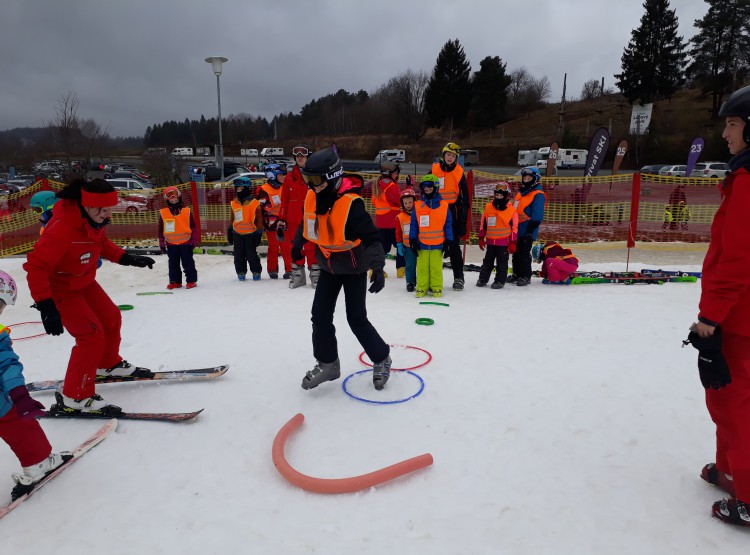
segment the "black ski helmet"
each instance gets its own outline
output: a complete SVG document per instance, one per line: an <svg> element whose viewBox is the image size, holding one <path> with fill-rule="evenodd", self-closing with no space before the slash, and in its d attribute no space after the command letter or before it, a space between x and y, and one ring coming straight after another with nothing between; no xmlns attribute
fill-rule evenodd
<svg viewBox="0 0 750 555"><path fill-rule="evenodd" d="M341 184L344 171L338 155L332 148L327 148L314 153L309 157L301 171L306 184L310 187L321 185L324 182L329 182L333 189L338 190Z"/></svg>
<svg viewBox="0 0 750 555"><path fill-rule="evenodd" d="M750 147L750 86L745 86L731 94L727 100L723 104L717 116L724 117L734 116L739 117L746 123L743 132L743 141Z"/></svg>

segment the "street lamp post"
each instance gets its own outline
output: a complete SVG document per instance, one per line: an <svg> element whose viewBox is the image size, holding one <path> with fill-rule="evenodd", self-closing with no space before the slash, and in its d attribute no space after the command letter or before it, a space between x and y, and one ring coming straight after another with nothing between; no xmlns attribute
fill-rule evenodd
<svg viewBox="0 0 750 555"><path fill-rule="evenodd" d="M229 60L225 57L218 57L217 56L205 58L205 62L212 64L213 71L216 77L218 106L218 119L219 143L216 147L215 158L216 156L216 162L220 172L220 180L224 180L223 147L221 108L220 89L220 76L222 72L222 64Z"/></svg>

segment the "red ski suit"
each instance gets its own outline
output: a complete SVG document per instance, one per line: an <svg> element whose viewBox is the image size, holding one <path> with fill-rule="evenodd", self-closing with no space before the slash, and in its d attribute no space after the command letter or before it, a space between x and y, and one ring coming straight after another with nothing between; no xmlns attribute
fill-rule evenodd
<svg viewBox="0 0 750 555"><path fill-rule="evenodd" d="M120 311L96 281L97 263L100 257L117 263L125 251L107 239L104 228L94 229L83 215L77 202L63 199L55 204L52 219L28 256L24 265L32 298L36 301L53 299L60 314L64 328L75 338L76 343L72 350L64 382L63 394L74 399L82 399L95 395L96 368L112 368L123 359L119 354L121 319Z"/></svg>
<svg viewBox="0 0 750 555"><path fill-rule="evenodd" d="M722 185L722 201L711 226L711 239L703 265L699 308L701 317L721 325L723 332L722 351L730 370L732 381L727 387L718 390L708 389L706 393L707 408L716 426L716 463L719 470L733 476L737 499L750 503L750 404L750 251L747 244L747 220L750 209L750 173L743 167L729 174Z"/></svg>
<svg viewBox="0 0 750 555"><path fill-rule="evenodd" d="M279 215L279 220L286 222L285 240L290 246L303 219L304 203L307 194L308 188L303 179L299 166L295 164L294 168L286 176L281 188L281 209ZM305 242L302 249L307 261L308 268L317 263L315 251L315 244L311 242Z"/></svg>

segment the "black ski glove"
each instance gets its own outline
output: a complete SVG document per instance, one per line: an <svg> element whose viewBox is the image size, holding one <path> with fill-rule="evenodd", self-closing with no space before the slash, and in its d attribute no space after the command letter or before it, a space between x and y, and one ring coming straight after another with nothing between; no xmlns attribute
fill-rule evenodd
<svg viewBox="0 0 750 555"><path fill-rule="evenodd" d="M699 351L698 358L698 364L700 379L704 388L717 390L726 386L731 383L731 377L729 368L725 360L721 350L722 340L722 333L720 328L717 328L713 335L706 338L701 338L696 332L692 331L689 334L687 340L683 341L683 345L691 344Z"/></svg>
<svg viewBox="0 0 750 555"><path fill-rule="evenodd" d="M443 258L449 258L452 245L452 241L450 241L446 240L443 244L442 249Z"/></svg>
<svg viewBox="0 0 750 555"><path fill-rule="evenodd" d="M229 245L233 245L234 240L233 237L233 228L230 226L227 231L227 241Z"/></svg>
<svg viewBox="0 0 750 555"><path fill-rule="evenodd" d="M285 239L284 229L280 228L282 227L277 227L276 233L276 237L279 242L283 243Z"/></svg>
<svg viewBox="0 0 750 555"><path fill-rule="evenodd" d="M50 335L61 335L64 331L60 314L53 299L44 299L46 300L39 301L32 306L40 311L43 325L46 333Z"/></svg>
<svg viewBox="0 0 750 555"><path fill-rule="evenodd" d="M372 284L369 289L369 293L377 293L381 291L384 287L385 283L385 278L384 274L383 269L372 270L370 278L370 283Z"/></svg>
<svg viewBox="0 0 750 555"><path fill-rule="evenodd" d="M146 256L138 255L133 255L126 253L119 259L119 264L125 266L133 266L141 268L149 267L147 268L152 269L155 262L152 258Z"/></svg>
<svg viewBox="0 0 750 555"><path fill-rule="evenodd" d="M531 239L533 242L533 234L536 229L540 226L541 222L539 221L530 220L527 225L524 237Z"/></svg>

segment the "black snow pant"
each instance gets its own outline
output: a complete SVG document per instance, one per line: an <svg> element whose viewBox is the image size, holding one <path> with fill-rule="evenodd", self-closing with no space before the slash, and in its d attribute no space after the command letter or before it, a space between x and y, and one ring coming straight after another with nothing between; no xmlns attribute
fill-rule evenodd
<svg viewBox="0 0 750 555"><path fill-rule="evenodd" d="M533 236L525 235L517 239L517 249L512 257L513 273L518 277L525 277L530 279L532 274L531 265L532 261L531 252L533 245Z"/></svg>
<svg viewBox="0 0 750 555"><path fill-rule="evenodd" d="M457 217L457 210L454 208L456 204L450 204L449 208L451 212L452 224L453 240L450 247L449 254L454 280L464 279L464 262L460 243L461 231L465 231L458 229L459 223Z"/></svg>
<svg viewBox="0 0 750 555"><path fill-rule="evenodd" d="M169 282L174 283L182 283L181 266L182 265L187 283L197 282L197 273L193 253L193 248L191 244L187 243L177 245L168 243L167 246Z"/></svg>
<svg viewBox="0 0 750 555"><path fill-rule="evenodd" d="M257 247L261 244L262 232L256 232L242 235L235 232L233 237L234 257L234 264L237 275L246 275L249 262L250 271L254 274L260 274L262 270L260 259L257 253Z"/></svg>
<svg viewBox="0 0 750 555"><path fill-rule="evenodd" d="M487 245L484 259L480 270L479 279L488 283L494 265L496 267L496 276L493 282L505 284L507 276L509 256L507 246L503 246Z"/></svg>
<svg viewBox="0 0 750 555"><path fill-rule="evenodd" d="M333 320L337 299L342 286L344 290L347 320L351 329L372 362L380 362L388 357L390 349L367 318L366 304L367 284L367 274L332 274L322 270L316 287L312 309L312 337L314 356L318 362L330 363L338 359L336 332Z"/></svg>

